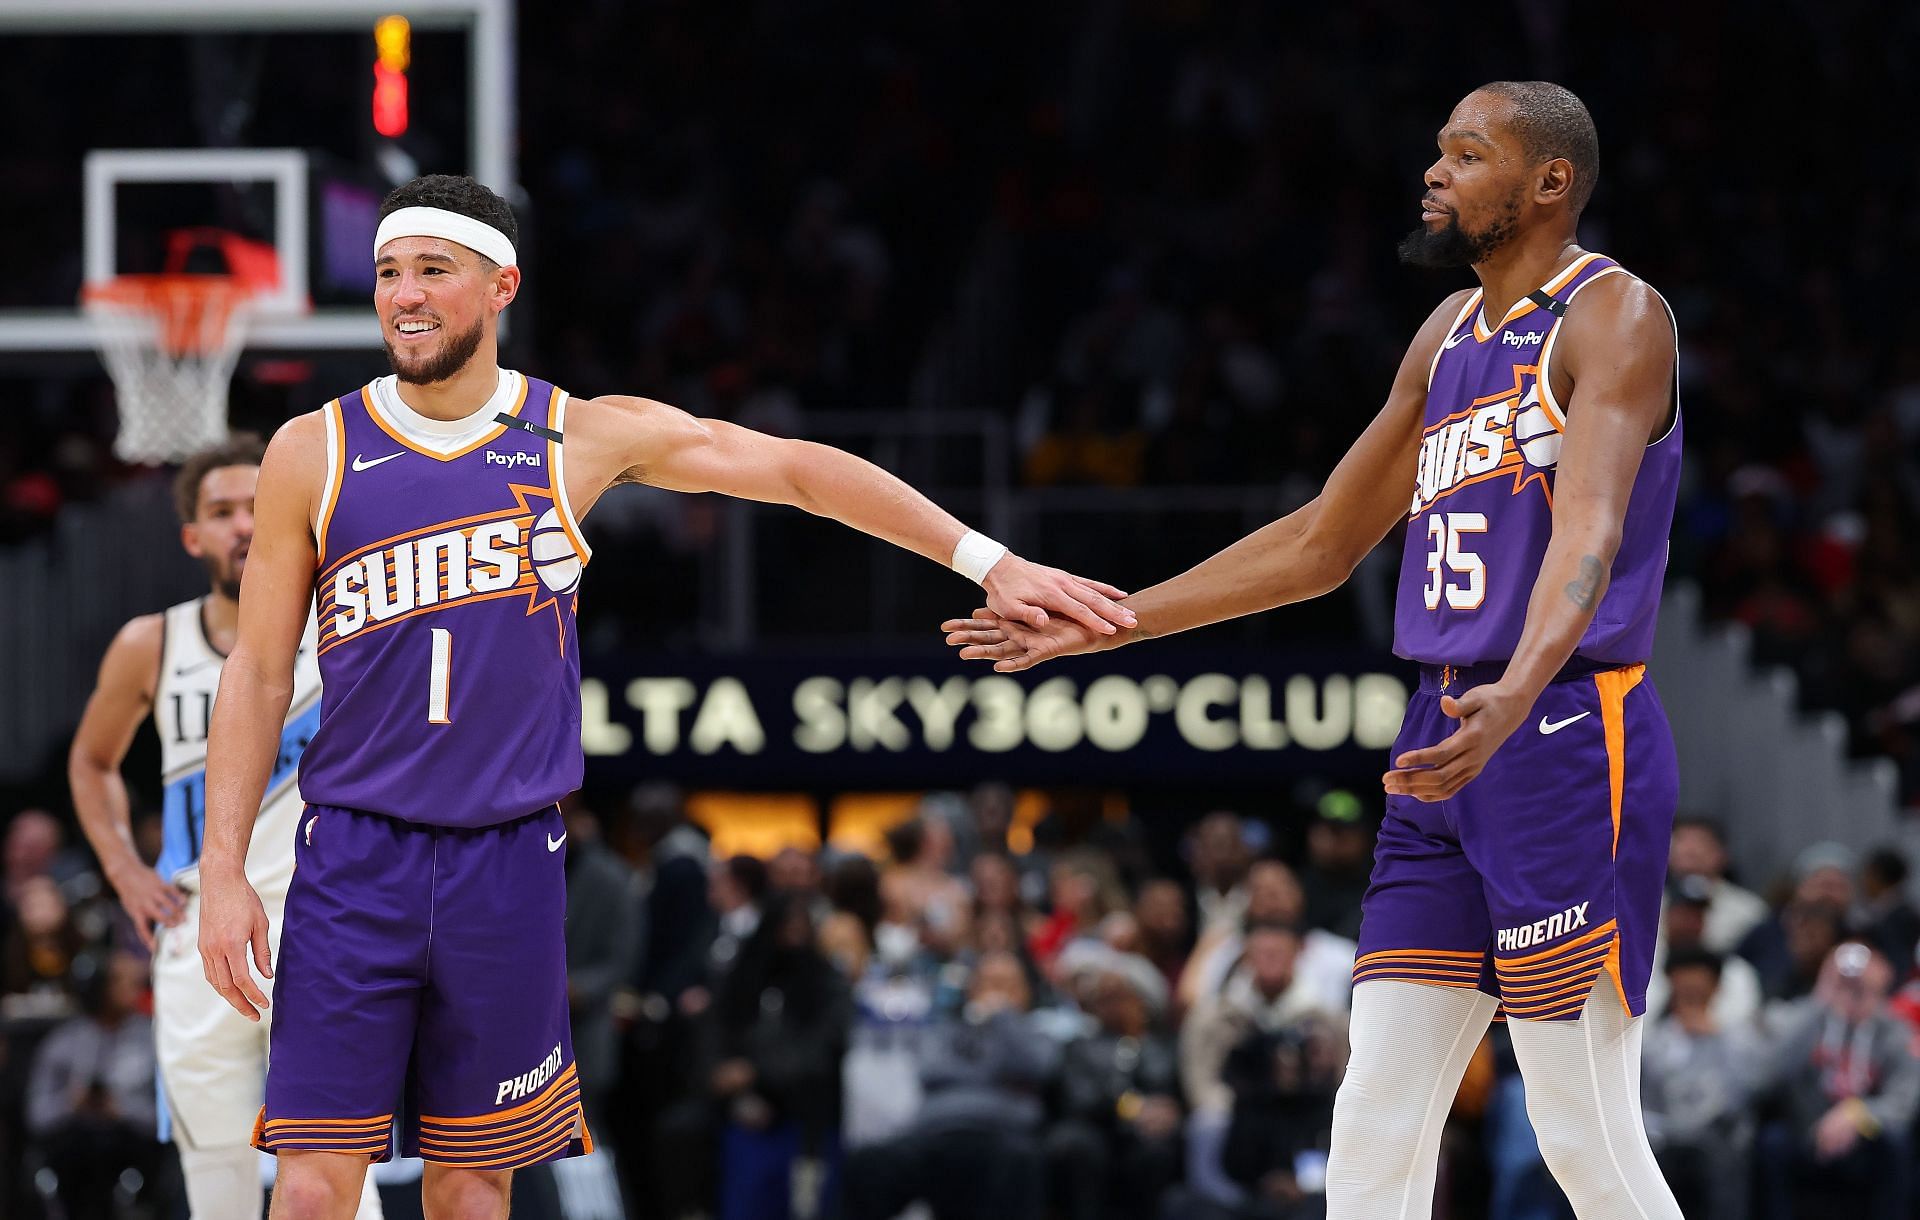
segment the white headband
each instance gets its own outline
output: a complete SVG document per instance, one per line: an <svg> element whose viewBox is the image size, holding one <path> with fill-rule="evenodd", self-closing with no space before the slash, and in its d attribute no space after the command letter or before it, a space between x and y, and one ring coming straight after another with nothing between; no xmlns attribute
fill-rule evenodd
<svg viewBox="0 0 1920 1220"><path fill-rule="evenodd" d="M468 247L503 267L517 264L517 254L512 242L503 232L484 222L452 211L431 207L413 206L396 210L380 221L374 242L374 257L378 258L383 247L392 240L412 236L442 238Z"/></svg>

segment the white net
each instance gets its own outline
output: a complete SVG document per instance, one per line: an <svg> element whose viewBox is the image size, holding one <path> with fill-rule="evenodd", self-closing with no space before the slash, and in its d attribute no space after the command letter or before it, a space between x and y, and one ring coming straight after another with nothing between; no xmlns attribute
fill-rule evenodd
<svg viewBox="0 0 1920 1220"><path fill-rule="evenodd" d="M245 336L248 290L228 276L168 275L164 276L125 276L88 293L85 305L102 359L115 384L120 420L114 453L125 462L170 464L227 439L227 393Z"/></svg>

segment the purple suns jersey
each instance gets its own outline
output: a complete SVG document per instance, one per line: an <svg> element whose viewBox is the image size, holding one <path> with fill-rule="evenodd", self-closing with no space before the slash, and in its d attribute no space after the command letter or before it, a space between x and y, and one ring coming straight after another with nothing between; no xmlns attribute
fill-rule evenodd
<svg viewBox="0 0 1920 1220"><path fill-rule="evenodd" d="M1586 253L1541 289L1518 302L1499 326L1490 328L1481 313L1482 292L1470 295L1430 367L1424 429L1398 589L1395 652L1418 662L1459 666L1510 659L1518 645L1552 529L1552 494L1567 416L1551 388L1549 371L1560 319L1586 284L1624 270L1604 256ZM1575 655L1585 661L1614 665L1644 662L1651 651L1680 469L1682 433L1676 389L1672 425L1646 449L1631 493L1609 586Z"/></svg>
<svg viewBox="0 0 1920 1220"><path fill-rule="evenodd" d="M561 445L568 395L546 383L509 372L502 379L503 422L449 454L416 446L381 415L372 385L326 405L329 479L316 526L318 653L323 689L320 722L300 766L300 786L307 801L437 826L480 828L521 819L575 791L583 776L576 613L581 568L590 555L567 503Z"/></svg>

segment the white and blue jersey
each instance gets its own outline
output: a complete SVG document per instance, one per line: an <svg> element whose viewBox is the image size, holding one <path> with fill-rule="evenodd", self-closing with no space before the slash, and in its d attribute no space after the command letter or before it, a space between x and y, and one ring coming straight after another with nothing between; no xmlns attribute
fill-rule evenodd
<svg viewBox="0 0 1920 1220"><path fill-rule="evenodd" d="M162 750L163 810L163 846L156 868L161 876L189 890L197 890L199 861L204 835L207 736L224 656L211 645L204 624L204 597L173 606L166 611L162 653L154 706L154 719ZM293 840L303 802L295 782L301 755L320 722L320 685L314 621L310 618L296 659L293 693L271 776L252 835L246 863L247 878L263 898L283 897L292 876L294 857Z"/></svg>

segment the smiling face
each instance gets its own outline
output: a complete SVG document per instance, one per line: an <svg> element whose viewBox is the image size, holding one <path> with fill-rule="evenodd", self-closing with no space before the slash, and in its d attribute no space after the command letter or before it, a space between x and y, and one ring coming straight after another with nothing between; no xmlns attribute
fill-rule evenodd
<svg viewBox="0 0 1920 1220"><path fill-rule="evenodd" d="M1401 260L1417 266L1444 268L1481 263L1518 234L1544 168L1529 161L1522 142L1512 131L1513 101L1479 90L1460 102L1438 135L1439 156L1426 172L1420 225L1400 243Z"/></svg>
<svg viewBox="0 0 1920 1220"><path fill-rule="evenodd" d="M383 341L392 367L402 382L425 385L445 381L459 373L493 334L494 319L514 299L520 279L518 267L501 268L469 248L445 239L409 236L388 241L377 257L375 303L380 317Z"/></svg>

